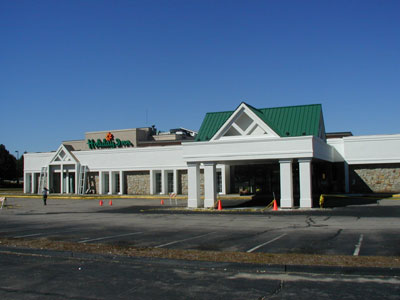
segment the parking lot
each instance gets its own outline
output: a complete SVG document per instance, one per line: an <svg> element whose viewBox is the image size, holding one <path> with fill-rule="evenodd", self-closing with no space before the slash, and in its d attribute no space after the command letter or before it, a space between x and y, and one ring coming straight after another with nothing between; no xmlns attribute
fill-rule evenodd
<svg viewBox="0 0 400 300"><path fill-rule="evenodd" d="M12 198L8 200L8 206L0 212L0 237L6 238L29 239L45 238L54 241L65 241L83 244L88 243L108 243L127 246L175 249L185 249L227 251L255 253L259 252L270 253L292 253L364 256L400 256L400 211L399 200L387 200L370 205L346 207L342 208L284 211L262 211L245 212L241 210L225 210L221 212L191 211L184 208L184 202L178 203L179 209L169 205L168 201L161 207L159 200L139 199L114 199L111 207L106 200L103 206L99 206L99 202L95 200L49 199L47 207L43 205L40 199Z"/></svg>

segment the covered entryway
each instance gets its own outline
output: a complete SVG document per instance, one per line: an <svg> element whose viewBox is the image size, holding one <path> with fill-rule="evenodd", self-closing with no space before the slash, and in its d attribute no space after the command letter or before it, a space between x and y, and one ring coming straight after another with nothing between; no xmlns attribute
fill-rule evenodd
<svg viewBox="0 0 400 300"><path fill-rule="evenodd" d="M299 195L299 206L303 208L311 208L313 204L312 194L313 182L313 164L317 161L333 162L333 154L332 149L325 141L325 133L321 107L317 105L290 107L274 109L256 109L242 102L235 111L208 114L204 120L198 136L198 142L183 144L184 159L187 163L188 169L188 207L213 207L217 197L216 164L223 164L234 166L242 177L231 182L231 190L238 192L249 192L254 193L260 191L267 193L278 193L280 200L280 207L285 208L293 208L295 204L295 195ZM204 202L200 195L200 166L204 167Z"/></svg>
<svg viewBox="0 0 400 300"><path fill-rule="evenodd" d="M51 193L55 193L68 194L78 193L78 189L79 169L80 165L79 163L72 153L68 150L66 146L61 145L48 165L49 166L44 167L40 175L42 177L48 177L43 180L39 178L40 183L47 182L47 187ZM40 187L40 189L44 187Z"/></svg>
<svg viewBox="0 0 400 300"><path fill-rule="evenodd" d="M271 195L275 194L278 196L280 191L279 162L269 162L271 163L265 162L244 164L232 165L230 167L230 176L231 190L227 193L245 195L253 194L262 195Z"/></svg>

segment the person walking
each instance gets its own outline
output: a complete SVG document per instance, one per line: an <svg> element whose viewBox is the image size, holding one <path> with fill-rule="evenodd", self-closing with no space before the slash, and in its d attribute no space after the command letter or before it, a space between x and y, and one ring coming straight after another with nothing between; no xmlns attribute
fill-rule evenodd
<svg viewBox="0 0 400 300"><path fill-rule="evenodd" d="M43 204L46 205L47 205L46 201L47 201L48 190L45 186L43 189L42 196L43 194Z"/></svg>

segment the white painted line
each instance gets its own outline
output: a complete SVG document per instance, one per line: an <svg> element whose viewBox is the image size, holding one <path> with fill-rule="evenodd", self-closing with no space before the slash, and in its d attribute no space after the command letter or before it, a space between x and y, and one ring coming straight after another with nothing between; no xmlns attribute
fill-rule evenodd
<svg viewBox="0 0 400 300"><path fill-rule="evenodd" d="M360 251L361 246L363 239L363 234L361 234L357 245L356 244L355 249L353 255L354 256L358 256Z"/></svg>
<svg viewBox="0 0 400 300"><path fill-rule="evenodd" d="M15 238L20 238L29 237L43 235L43 233L38 233L37 234L33 234L18 236L13 237Z"/></svg>
<svg viewBox="0 0 400 300"><path fill-rule="evenodd" d="M39 236L44 235L49 236L60 233L65 233L79 231L79 229L77 229L73 230L60 231L54 232L48 232L38 233L26 235L18 236L14 236L14 238L22 238L26 237Z"/></svg>
<svg viewBox="0 0 400 300"><path fill-rule="evenodd" d="M91 239L88 239L77 242L79 243L84 243L89 242L102 240L115 238L124 236L135 235L143 233L144 232L136 232L132 233L124 234L109 236L103 237Z"/></svg>
<svg viewBox="0 0 400 300"><path fill-rule="evenodd" d="M215 233L216 232L211 232L206 234L205 234L189 238L180 240L173 241L168 243L156 246L153 248L159 248L170 245L182 242L191 240L199 238Z"/></svg>
<svg viewBox="0 0 400 300"><path fill-rule="evenodd" d="M287 235L286 233L281 235L275 238L264 243L254 247L246 251L249 253L250 253L260 248L277 240Z"/></svg>

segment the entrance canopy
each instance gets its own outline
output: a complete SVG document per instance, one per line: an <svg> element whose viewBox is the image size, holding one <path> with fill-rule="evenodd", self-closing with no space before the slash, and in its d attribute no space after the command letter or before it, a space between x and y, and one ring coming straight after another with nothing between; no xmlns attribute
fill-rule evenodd
<svg viewBox="0 0 400 300"><path fill-rule="evenodd" d="M311 162L316 159L332 162L334 158L334 149L325 142L325 128L322 113L321 105L311 105L263 109L257 109L243 102L234 112L207 113L199 132L196 142L183 145L183 158L188 166L189 184L188 207L195 207L203 206L212 207L216 201L215 184L215 167L216 163L225 164L240 164L244 162L271 161L279 161L280 167L281 207L293 207L293 177L292 164L295 159L299 164L300 198L300 207L312 207L311 174ZM205 195L203 204L199 191L199 168L200 164L204 165L204 185Z"/></svg>
<svg viewBox="0 0 400 300"><path fill-rule="evenodd" d="M48 186L51 192L56 193L78 193L79 175L79 170L80 164L78 160L71 151L70 146L68 146L61 144L51 160L48 165L48 170L45 171L47 178ZM40 192L41 187L39 187Z"/></svg>

